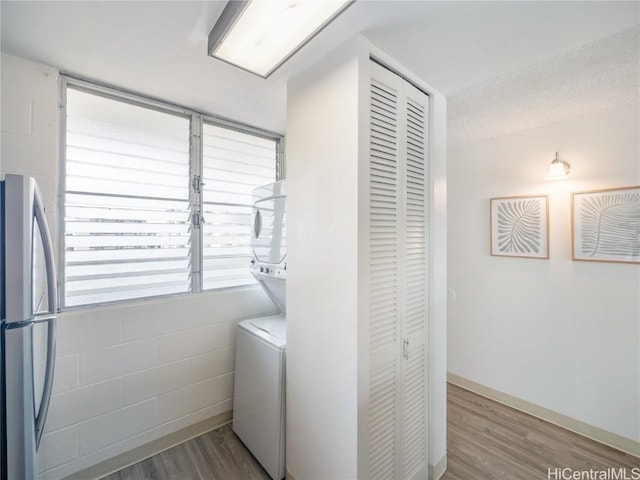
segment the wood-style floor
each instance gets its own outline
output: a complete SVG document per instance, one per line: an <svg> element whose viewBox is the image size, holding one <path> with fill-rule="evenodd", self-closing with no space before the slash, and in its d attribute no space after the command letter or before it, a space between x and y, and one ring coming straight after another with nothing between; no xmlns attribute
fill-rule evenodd
<svg viewBox="0 0 640 480"><path fill-rule="evenodd" d="M108 476L102 480L271 480L271 478L232 431L231 424L229 424L195 438Z"/></svg>
<svg viewBox="0 0 640 480"><path fill-rule="evenodd" d="M608 447L453 385L448 384L448 469L442 480L546 480L561 477L558 469L570 468L574 471L600 471L609 468L626 468L626 478L634 478L632 469L640 466L640 459ZM270 478L233 432L229 424L203 435L108 476L103 480L266 480Z"/></svg>
<svg viewBox="0 0 640 480"><path fill-rule="evenodd" d="M640 459L611 448L559 427L448 383L448 411L447 432L448 468L441 480L543 480L563 478L559 470L566 468L573 469L564 474L564 478L576 471L601 471L610 468L626 468L626 476L605 478L633 478L632 468L640 467ZM580 476L576 478L604 478L600 476Z"/></svg>

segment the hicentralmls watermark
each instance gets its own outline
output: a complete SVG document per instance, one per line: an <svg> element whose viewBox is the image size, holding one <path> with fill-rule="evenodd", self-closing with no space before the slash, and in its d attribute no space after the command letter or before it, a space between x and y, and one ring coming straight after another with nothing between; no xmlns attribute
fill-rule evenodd
<svg viewBox="0 0 640 480"><path fill-rule="evenodd" d="M640 467L628 468L623 467L617 468L609 468L601 470L592 469L588 470L578 470L571 468L564 468L559 467L555 468L548 468L547 479L550 480L640 480Z"/></svg>

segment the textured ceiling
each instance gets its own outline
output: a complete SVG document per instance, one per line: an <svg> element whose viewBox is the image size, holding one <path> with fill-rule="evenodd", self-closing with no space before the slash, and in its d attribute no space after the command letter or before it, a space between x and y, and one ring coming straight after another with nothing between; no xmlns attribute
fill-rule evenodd
<svg viewBox="0 0 640 480"><path fill-rule="evenodd" d="M570 119L611 108L621 107L638 103L640 87L640 27L634 27L561 55L528 66L459 92L448 99L448 143L452 145L498 136Z"/></svg>

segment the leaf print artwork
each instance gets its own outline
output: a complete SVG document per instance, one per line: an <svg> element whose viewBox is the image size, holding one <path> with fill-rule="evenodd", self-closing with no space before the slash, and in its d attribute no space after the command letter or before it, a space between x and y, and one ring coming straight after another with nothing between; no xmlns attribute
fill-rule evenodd
<svg viewBox="0 0 640 480"><path fill-rule="evenodd" d="M491 199L491 226L492 246L491 255L542 258L548 258L548 233L547 196L537 196L535 197L511 197Z"/></svg>
<svg viewBox="0 0 640 480"><path fill-rule="evenodd" d="M590 192L573 193L573 200L574 260L614 261L635 263L640 261L640 187L624 188Z"/></svg>
<svg viewBox="0 0 640 480"><path fill-rule="evenodd" d="M498 223L497 227L498 237L498 247L501 252L538 253L540 249L540 203L534 200L521 200L523 201L506 202L498 206Z"/></svg>

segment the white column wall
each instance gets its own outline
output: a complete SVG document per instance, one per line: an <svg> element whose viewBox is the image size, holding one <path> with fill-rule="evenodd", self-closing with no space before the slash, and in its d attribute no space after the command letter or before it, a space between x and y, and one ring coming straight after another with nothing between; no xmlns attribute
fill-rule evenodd
<svg viewBox="0 0 640 480"><path fill-rule="evenodd" d="M287 136L286 145L288 196L287 241L288 245L287 332L287 469L295 479L322 478L357 478L357 370L358 332L357 328L358 190L358 62L355 42L351 43L329 58L325 58L304 74L289 82L287 98Z"/></svg>

